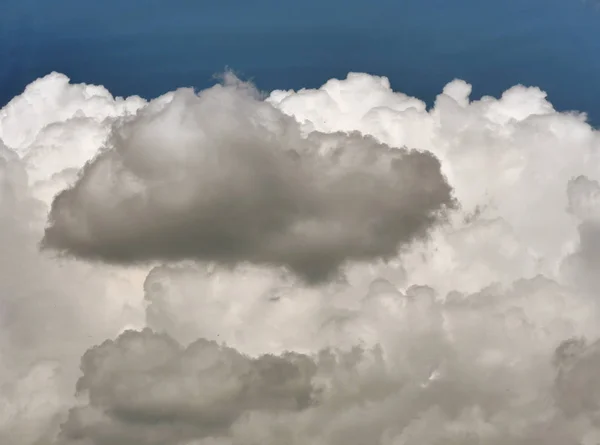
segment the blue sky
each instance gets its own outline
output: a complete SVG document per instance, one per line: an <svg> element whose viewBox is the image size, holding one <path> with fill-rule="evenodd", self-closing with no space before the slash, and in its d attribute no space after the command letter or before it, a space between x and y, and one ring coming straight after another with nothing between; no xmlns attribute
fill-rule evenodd
<svg viewBox="0 0 600 445"><path fill-rule="evenodd" d="M332 77L343 77L349 71L362 71L389 76L395 89L430 100L454 77L462 78L474 84L474 95L497 94L513 84L537 85L549 92L551 101L560 109L576 109L590 113L594 123L600 123L600 10L584 0L363 0L307 0L300 2L273 0L240 1L234 0L205 1L201 0L4 0L0 14L0 102L4 103L17 94L32 80L53 70L64 72L75 81L104 84L116 95L138 94L152 97L181 86L205 87L213 83L212 75L228 66L245 76L253 78L261 89L315 87Z"/></svg>

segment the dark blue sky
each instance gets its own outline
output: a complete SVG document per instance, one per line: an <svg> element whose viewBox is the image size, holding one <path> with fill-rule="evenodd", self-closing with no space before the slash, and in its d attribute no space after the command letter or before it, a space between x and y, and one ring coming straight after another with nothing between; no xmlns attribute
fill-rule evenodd
<svg viewBox="0 0 600 445"><path fill-rule="evenodd" d="M560 109L575 109L588 112L596 124L600 123L600 10L582 0L305 0L300 2L280 0L77 0L0 0L0 101L3 105L33 80L53 70L63 72L77 82L99 83L106 86L116 95L138 94L152 97L181 86L205 87L213 83L212 75L229 66L247 78L252 77L261 89L315 87L332 77L344 77L348 71L362 71L389 76L395 89L430 100L454 77L462 78L474 84L474 95L497 94L515 84L537 85L549 92L551 101Z"/></svg>

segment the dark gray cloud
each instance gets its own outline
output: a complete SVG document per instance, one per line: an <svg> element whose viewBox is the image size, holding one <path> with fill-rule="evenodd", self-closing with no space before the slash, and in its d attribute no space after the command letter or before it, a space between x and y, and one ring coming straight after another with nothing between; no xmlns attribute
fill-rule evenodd
<svg viewBox="0 0 600 445"><path fill-rule="evenodd" d="M256 97L256 92L247 85L233 82L196 94L190 90L179 90L172 98L160 99L143 110L134 118L126 119L116 126L106 148L85 167L75 185L59 194L53 203L42 246L86 258L118 263L158 260L196 259L234 265L243 262L286 266L311 282L329 278L346 260L366 260L394 255L400 246L424 235L440 217L445 207L452 206L451 189L441 172L439 160L427 152L391 148L359 134L310 134L307 138L301 135L297 122Z"/></svg>
<svg viewBox="0 0 600 445"><path fill-rule="evenodd" d="M185 348L169 337L146 329L140 332L127 331L114 341L107 341L83 355L81 366L83 374L77 385L78 394L87 396L89 403L72 409L62 428L61 441L71 443L84 439L95 445L174 444L210 436L224 436L243 413L256 411L276 413L295 412L308 408L312 402L313 390L312 379L316 371L316 364L311 358L298 354L291 353L280 356L265 355L257 358L249 358L230 348L205 340L198 340Z"/></svg>

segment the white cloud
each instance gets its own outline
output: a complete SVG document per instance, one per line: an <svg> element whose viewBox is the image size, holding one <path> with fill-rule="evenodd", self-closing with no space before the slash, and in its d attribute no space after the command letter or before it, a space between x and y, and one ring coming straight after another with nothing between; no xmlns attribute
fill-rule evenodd
<svg viewBox="0 0 600 445"><path fill-rule="evenodd" d="M457 79L446 86L430 111L422 101L393 91L385 78L358 74L329 82L317 90L274 92L265 100L248 85L226 76L225 85L199 93L183 89L147 103L139 98L115 99L102 87L69 84L65 76L54 74L39 80L0 111L0 380L0 442L28 445L87 445L380 444L384 445L438 443L592 444L599 437L597 392L599 320L597 301L599 152L600 136L579 114L556 112L542 90L515 86L498 99L469 100L471 86ZM332 279L309 285L279 266L286 265L305 276L325 278L297 261L301 248L319 270L340 270ZM164 264L140 267L90 262L76 255L116 260L162 259ZM425 217L449 202L450 186L458 204L443 225ZM305 203L313 205L314 229L302 241L293 229L306 223ZM38 249L46 228L47 242L75 254L66 259ZM148 199L143 206L121 204L130 196ZM242 243L223 255L223 241ZM228 202L244 210L233 219ZM374 216L385 229L369 231ZM406 225L406 215L412 215L421 225ZM198 224L211 215L217 224Z"/></svg>

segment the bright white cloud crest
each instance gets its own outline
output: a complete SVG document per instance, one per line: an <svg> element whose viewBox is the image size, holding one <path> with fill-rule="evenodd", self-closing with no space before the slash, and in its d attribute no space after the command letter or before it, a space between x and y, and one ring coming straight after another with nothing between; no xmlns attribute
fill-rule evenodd
<svg viewBox="0 0 600 445"><path fill-rule="evenodd" d="M354 73L344 80L331 80L318 90L276 91L264 99L253 87L227 75L223 84L198 93L185 88L148 102L139 98L115 99L102 87L74 84L56 72L35 82L0 111L0 363L0 443L31 445L149 445L524 444L596 444L600 439L598 268L600 261L600 133L587 125L584 115L556 112L540 89L516 86L499 97L470 101L471 86L457 79L446 86L430 111L422 101L393 91L386 78Z"/></svg>

